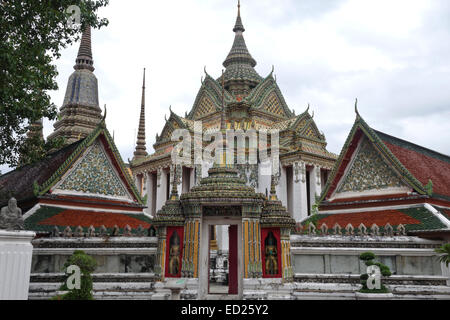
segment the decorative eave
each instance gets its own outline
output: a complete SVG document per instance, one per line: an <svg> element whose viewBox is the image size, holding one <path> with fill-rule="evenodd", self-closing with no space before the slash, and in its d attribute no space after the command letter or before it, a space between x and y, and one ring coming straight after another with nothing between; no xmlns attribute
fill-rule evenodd
<svg viewBox="0 0 450 320"><path fill-rule="evenodd" d="M242 100L249 103L253 108L265 113L270 114L270 113L260 109L264 101L269 94L274 90L280 100L281 105L287 118L290 118L295 116L289 108L281 91L273 76L273 69L270 74L263 80L252 90L248 96Z"/></svg>
<svg viewBox="0 0 450 320"><path fill-rule="evenodd" d="M344 165L348 165L352 155L355 150L352 150L350 155L346 155L351 145L357 142L353 141L358 132L366 135L376 149L379 151L383 158L389 162L401 176L404 181L408 184L418 193L422 195L427 195L427 191L420 181L413 176L395 156L364 120L356 110L357 114L355 122L349 134L338 159L331 173L327 183L323 191L319 200L319 203L324 202L326 198L330 196L337 186L338 179L341 179L344 173L339 170L345 161L348 162ZM360 139L361 135L360 135L356 138ZM341 176L337 177L339 172Z"/></svg>
<svg viewBox="0 0 450 320"><path fill-rule="evenodd" d="M199 105L200 101L204 94L207 94L209 98L213 101L216 111L221 111L222 88L221 84L209 75L205 69L205 78L202 82L202 86L200 88L190 112L188 114L187 119L192 120L194 119L195 112ZM236 97L231 93L225 90L224 93L224 99L225 105L231 102L236 100Z"/></svg>
<svg viewBox="0 0 450 320"><path fill-rule="evenodd" d="M128 191L133 195L139 204L143 205L143 202L135 186L131 177L128 172L117 148L110 134L106 127L105 119L106 115L106 110L105 115L95 130L80 143L75 150L47 181L40 185L36 183L34 185L34 193L36 197L43 196L57 183L79 158L89 146L91 146L101 134L104 138L108 145L116 163L119 167L121 171L119 174L124 181L126 182Z"/></svg>

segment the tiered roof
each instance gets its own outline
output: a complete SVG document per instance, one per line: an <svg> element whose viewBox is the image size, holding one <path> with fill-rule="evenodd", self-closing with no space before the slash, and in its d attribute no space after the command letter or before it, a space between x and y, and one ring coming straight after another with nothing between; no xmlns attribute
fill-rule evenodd
<svg viewBox="0 0 450 320"><path fill-rule="evenodd" d="M223 65L226 69L223 78L226 87L229 87L230 82L237 81L237 82L248 81L254 88L263 78L255 71L256 61L251 55L248 50L243 35L245 31L240 14L240 2L238 5L238 14L235 25L233 29L235 33L235 37L233 45ZM222 82L222 77L217 81Z"/></svg>
<svg viewBox="0 0 450 320"><path fill-rule="evenodd" d="M161 133L156 136L155 153L149 156L133 159L131 166L135 172L146 169L153 170L157 167L169 164L170 156L174 143L171 139L172 132L178 128L187 129L194 134L194 121L202 121L203 132L211 132L220 130L221 126L225 125L227 129L245 129L267 130L276 129L280 130L280 156L288 155L287 162L302 154L306 155L305 161L313 162L318 158L323 168L330 168L337 156L327 151L325 136L320 132L308 110L298 116L289 108L273 75L273 70L264 79L259 76L255 70L256 62L248 51L243 35L245 30L240 13L240 5L238 5L238 14L234 28L235 38L232 48L224 63L226 68L221 77L216 80L205 71L205 77L191 109L184 118L171 112Z"/></svg>
<svg viewBox="0 0 450 320"><path fill-rule="evenodd" d="M375 223L379 228L388 223L393 226L402 224L406 226L407 231L422 232L433 231L450 232L450 221L445 217L445 213L450 207L450 189L448 185L450 178L450 157L378 131L371 128L364 120L356 109L356 119L342 150L319 200L319 213L303 223L313 221L320 227L324 223L330 228L337 223L343 228L350 222L355 229L362 223L368 228ZM430 204L439 205L439 208L433 209Z"/></svg>
<svg viewBox="0 0 450 320"><path fill-rule="evenodd" d="M10 197L14 197L18 200L18 204L25 212L38 202L50 199L58 199L62 201L81 201L73 199L67 199L67 196L58 196L52 193L52 188L65 179L68 174L83 158L89 148L99 143L103 145L109 159L106 163L113 166L110 172L117 172L120 183L126 188L126 192L132 196L133 201L129 201L125 204L121 203L121 207L137 207L138 211L142 211L142 201L138 192L126 167L114 142L107 129L103 119L94 131L87 137L48 155L45 159L36 163L20 167L0 177L0 204L5 205ZM109 203L120 203L109 197L103 197L100 195L87 195L87 199L82 200L85 203L89 203L91 199L95 201L90 206L101 203L103 198ZM111 181L105 181L98 187L102 188L112 183ZM84 198L80 193L74 192L74 198ZM95 178L101 178L100 172L97 172ZM82 188L82 184L76 186Z"/></svg>
<svg viewBox="0 0 450 320"><path fill-rule="evenodd" d="M35 213L25 220L25 228L40 233L52 233L56 226L61 232L67 227L74 229L78 227L82 227L85 234L92 225L95 229L96 233L100 233L100 229L103 225L109 232L116 226L122 230L127 226L133 229L138 229L140 225L145 229L149 229L152 222L150 218L143 214L136 213L136 214L129 213L103 212L64 208L51 206L41 206Z"/></svg>
<svg viewBox="0 0 450 320"><path fill-rule="evenodd" d="M427 198L432 198L446 200L450 200L450 188L448 188L448 181L450 181L450 157L372 129L357 112L357 117L329 179L321 197L321 206L326 206L334 202L350 201L359 199L335 199L331 196L337 192L337 188L344 176L348 171L348 167L352 165L352 156L354 156L361 139L366 139L370 141L369 146L373 147L375 151L383 161L402 182L405 186L411 189L412 193L406 196L411 197L421 196Z"/></svg>

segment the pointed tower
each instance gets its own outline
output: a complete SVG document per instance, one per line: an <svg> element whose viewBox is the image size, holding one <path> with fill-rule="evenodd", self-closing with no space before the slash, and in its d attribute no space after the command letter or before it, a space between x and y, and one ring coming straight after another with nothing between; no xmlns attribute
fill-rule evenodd
<svg viewBox="0 0 450 320"><path fill-rule="evenodd" d="M141 111L140 116L138 133L137 138L137 142L133 160L141 158L146 157L148 154L146 150L145 131L145 73L146 69L144 67L143 83L142 90Z"/></svg>
<svg viewBox="0 0 450 320"><path fill-rule="evenodd" d="M70 144L88 136L102 119L102 112L99 106L98 95L98 84L97 79L93 72L94 70L91 43L91 27L87 26L84 30L74 68L75 70L69 78L64 101L59 114L58 120L54 125L55 130L47 139L53 139L59 137L64 137L66 145Z"/></svg>
<svg viewBox="0 0 450 320"><path fill-rule="evenodd" d="M225 89L236 95L240 95L245 96L249 94L250 90L254 88L262 79L260 75L255 70L256 62L251 55L248 50L242 33L245 32L240 13L240 0L238 3L238 14L235 25L233 29L235 36L234 42L230 52L223 64L226 69L223 76L224 78Z"/></svg>

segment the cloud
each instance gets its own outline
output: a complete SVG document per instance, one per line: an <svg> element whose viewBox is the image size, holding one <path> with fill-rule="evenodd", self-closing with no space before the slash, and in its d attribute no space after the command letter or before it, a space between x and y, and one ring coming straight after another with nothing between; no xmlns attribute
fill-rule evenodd
<svg viewBox="0 0 450 320"><path fill-rule="evenodd" d="M246 31L244 35L250 52L258 63L256 70L265 77L274 65L279 84L290 108L299 113L305 110L307 103L311 103L319 129L325 133L330 151L339 153L354 120L354 99L358 96L360 112L367 122L377 129L450 155L450 113L450 80L450 5L448 0L425 1L421 0L320 0L246 0L241 3L241 14ZM100 104L108 106L107 124L110 131L115 133L115 140L124 160L132 157L138 126L143 68L147 67L146 120L147 148L151 153L156 133L160 133L164 125L164 115L169 113L169 105L180 116L191 109L199 88L204 66L212 76L220 76L222 64L230 49L234 38L232 31L236 16L236 1L214 0L207 1L193 0L152 1L135 0L131 1L113 1L99 13L110 20L110 26L92 32L95 73L99 81ZM57 61L59 91L50 93L57 106L62 104L68 78L73 68L78 46L74 46L63 51L61 59ZM51 123L45 121L45 135L53 131Z"/></svg>

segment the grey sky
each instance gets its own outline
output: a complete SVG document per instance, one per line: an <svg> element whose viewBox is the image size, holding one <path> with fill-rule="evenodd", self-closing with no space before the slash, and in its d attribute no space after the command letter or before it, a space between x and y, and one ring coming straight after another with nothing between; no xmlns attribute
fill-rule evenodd
<svg viewBox="0 0 450 320"><path fill-rule="evenodd" d="M358 97L360 114L375 129L450 155L450 18L450 0L241 0L241 14L246 31L244 35L250 52L259 64L255 68L264 78L274 65L278 83L290 108L301 114L311 102L317 125L327 138L329 151L339 153L355 118L353 101ZM147 68L146 114L147 148L151 153L156 133L160 133L164 125L164 114L169 114L169 105L180 116L191 109L199 88L204 66L212 77L220 76L223 61L230 50L234 37L232 30L237 10L235 0L170 0L161 1L135 0L131 1L111 0L109 6L99 13L110 20L110 26L92 32L95 73L99 81L100 105L107 104L108 111L107 124L125 161L132 157L138 124L143 67ZM57 61L59 90L52 93L52 98L59 107L62 103L68 78L72 72L78 45L63 51L61 59ZM54 127L46 120L44 135L50 134Z"/></svg>

